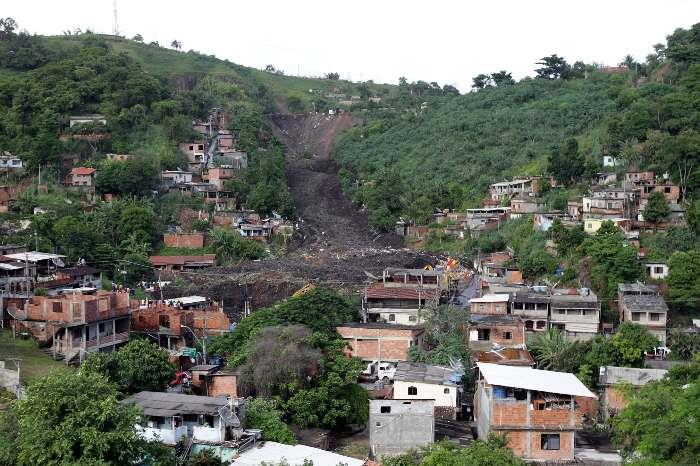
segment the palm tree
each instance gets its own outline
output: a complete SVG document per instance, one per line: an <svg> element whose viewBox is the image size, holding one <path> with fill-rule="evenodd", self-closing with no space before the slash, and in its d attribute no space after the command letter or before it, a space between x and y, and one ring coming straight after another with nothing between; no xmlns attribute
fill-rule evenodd
<svg viewBox="0 0 700 466"><path fill-rule="evenodd" d="M561 356L571 343L567 341L564 332L555 328L551 328L546 331L538 335L530 346L530 349L537 362L538 367L549 370L556 369L559 363Z"/></svg>

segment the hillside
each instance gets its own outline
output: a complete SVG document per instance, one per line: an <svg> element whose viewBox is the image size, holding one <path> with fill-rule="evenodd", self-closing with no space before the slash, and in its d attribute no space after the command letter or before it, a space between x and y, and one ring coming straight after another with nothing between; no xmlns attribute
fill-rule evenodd
<svg viewBox="0 0 700 466"><path fill-rule="evenodd" d="M344 186L360 201L368 193L351 188L356 179L366 182L379 179L387 169L400 177L402 194L412 199L427 197L431 207L457 207L479 201L488 184L517 175L541 175L547 171L547 156L551 146L569 137L577 137L588 160L593 164L600 159L603 144L601 138L605 118L616 110L612 92L619 78L594 73L590 78L569 81L529 79L511 86L485 89L457 97L436 108L430 106L416 115L395 114L371 118L367 125L348 133L335 148L334 155L344 170ZM444 193L451 183L458 183L456 198L446 199Z"/></svg>

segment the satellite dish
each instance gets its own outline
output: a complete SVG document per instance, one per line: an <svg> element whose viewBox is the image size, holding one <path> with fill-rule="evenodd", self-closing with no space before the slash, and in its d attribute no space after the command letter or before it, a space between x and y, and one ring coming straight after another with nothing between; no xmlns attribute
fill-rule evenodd
<svg viewBox="0 0 700 466"><path fill-rule="evenodd" d="M224 422L225 426L236 427L240 427L241 425L240 419L234 414L228 406L223 406L218 408L218 413Z"/></svg>

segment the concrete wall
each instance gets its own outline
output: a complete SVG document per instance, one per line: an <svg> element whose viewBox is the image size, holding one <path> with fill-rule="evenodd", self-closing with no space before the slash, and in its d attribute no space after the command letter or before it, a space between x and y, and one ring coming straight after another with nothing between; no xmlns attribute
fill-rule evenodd
<svg viewBox="0 0 700 466"><path fill-rule="evenodd" d="M435 400L435 412L441 417L456 418L456 413L459 408L457 405L457 397L458 391L456 386L402 381L394 381L394 392L393 399L398 400ZM408 391L409 387L416 387L417 391L417 395L409 395Z"/></svg>
<svg viewBox="0 0 700 466"><path fill-rule="evenodd" d="M19 397L21 392L20 375L20 370L12 369L13 364L11 363L7 365L5 361L0 361L0 386L15 394L15 395Z"/></svg>
<svg viewBox="0 0 700 466"><path fill-rule="evenodd" d="M375 458L380 459L384 456L399 455L410 449L432 444L434 440L434 400L394 400L370 400L369 417L370 452Z"/></svg>
<svg viewBox="0 0 700 466"><path fill-rule="evenodd" d="M238 395L237 388L237 376L233 374L219 374L211 377L208 389L208 396L215 397L223 395L229 396L235 399Z"/></svg>

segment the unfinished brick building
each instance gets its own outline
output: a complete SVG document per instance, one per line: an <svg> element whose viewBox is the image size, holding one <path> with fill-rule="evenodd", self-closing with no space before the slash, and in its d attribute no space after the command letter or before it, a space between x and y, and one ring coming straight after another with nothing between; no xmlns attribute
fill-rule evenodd
<svg viewBox="0 0 700 466"><path fill-rule="evenodd" d="M94 294L85 294L77 293L55 297L35 296L25 302L22 308L9 310L14 319L13 324L17 330L27 329L40 344L50 344L55 355L63 357L67 362L84 359L89 352L109 352L129 341L131 301L128 293L100 291Z"/></svg>
<svg viewBox="0 0 700 466"><path fill-rule="evenodd" d="M133 310L132 317L132 326L134 332L145 334L157 342L161 347L169 349L176 349L186 346L192 345L195 339L193 333L199 338L216 335L229 331L231 320L224 312L221 304L200 296L191 296L174 299L143 302L139 307Z"/></svg>
<svg viewBox="0 0 700 466"><path fill-rule="evenodd" d="M580 430L582 423L582 413L576 409L576 398L596 399L595 395L582 384L573 374L532 369L528 367L516 367L478 362L477 365L479 374L474 397L474 408L478 437L485 440L491 432L505 435L508 441L508 445L516 455L528 460L539 461L572 461L574 457L574 439L575 431Z"/></svg>
<svg viewBox="0 0 700 466"><path fill-rule="evenodd" d="M464 329L465 341L472 351L487 351L494 347L525 348L526 344L525 329L525 325L520 317L511 315L477 315L470 315L468 328Z"/></svg>
<svg viewBox="0 0 700 466"><path fill-rule="evenodd" d="M410 348L423 346L424 327L384 323L350 323L336 327L336 331L349 343L350 347L347 351L349 355L369 361L375 360L382 361L407 361Z"/></svg>
<svg viewBox="0 0 700 466"><path fill-rule="evenodd" d="M194 232L190 233L165 233L163 236L164 243L166 247L187 248L203 248L205 244L205 233L199 232Z"/></svg>

